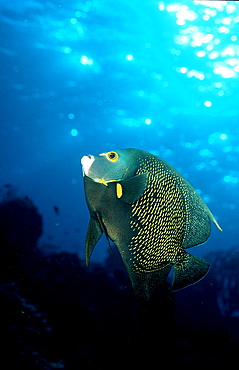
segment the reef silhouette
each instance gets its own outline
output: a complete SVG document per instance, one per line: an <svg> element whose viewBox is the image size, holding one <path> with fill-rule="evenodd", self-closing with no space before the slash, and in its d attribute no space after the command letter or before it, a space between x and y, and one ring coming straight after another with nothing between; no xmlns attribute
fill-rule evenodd
<svg viewBox="0 0 239 370"><path fill-rule="evenodd" d="M61 369L72 370L92 368L106 370L116 365L128 369L132 367L157 364L169 361L171 365L182 364L187 368L197 369L205 363L215 365L224 363L228 366L236 361L239 343L239 278L237 272L237 263L239 256L239 248L234 247L233 251L208 253L207 257L212 265L211 271L202 282L185 290L174 293L168 291L160 292L159 297L144 305L137 302L120 258L115 248L113 258L110 254L103 265L94 263L88 269L77 254L61 253L43 253L38 243L44 228L42 217L29 197L5 196L0 204L0 245L1 249L0 272L0 314L2 363L8 364L9 369L21 367L25 370L40 370Z"/></svg>

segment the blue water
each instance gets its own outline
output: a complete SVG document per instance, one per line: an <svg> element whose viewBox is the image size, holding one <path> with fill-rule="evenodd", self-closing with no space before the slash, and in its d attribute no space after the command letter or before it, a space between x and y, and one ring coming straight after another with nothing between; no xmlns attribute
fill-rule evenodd
<svg viewBox="0 0 239 370"><path fill-rule="evenodd" d="M75 250L83 256L82 240L88 221L88 215L83 194L80 156L118 148L134 147L157 154L181 171L201 194L225 231L220 233L214 228L206 249L227 248L238 240L238 196L239 172L238 167L239 147L238 140L239 130L238 119L239 115L238 96L239 52L238 39L239 8L237 2L187 2L121 1L113 3L109 0L97 1L2 1L0 2L1 40L1 124L0 128L1 162L1 185L8 183L15 186L19 194L29 195L44 216L44 234L40 243L56 244L62 250ZM59 209L59 215L55 214L53 208L56 204Z"/></svg>
<svg viewBox="0 0 239 370"><path fill-rule="evenodd" d="M225 343L217 335L218 329L230 332L228 343L238 348L238 334L234 342L230 335L239 324L233 321L229 327L214 317L238 318L238 246L239 199L238 195L239 171L239 4L235 1L181 1L121 0L117 1L105 0L80 1L74 0L0 0L0 82L1 86L0 121L0 200L10 200L18 197L29 196L43 218L43 233L37 245L44 252L74 252L84 260L84 242L89 216L85 201L80 160L83 155L130 147L148 151L164 159L181 172L202 196L222 228L222 233L212 224L212 233L208 242L192 251L194 255L203 256L210 252L212 261L216 252L212 274L203 284L176 294L179 335L177 350L184 341L180 336L187 323L188 337L195 326L194 319L199 323L201 337L196 334L193 343L185 338L187 351L204 355L206 363L213 358L220 359L219 343ZM75 302L75 292L81 289L74 280L80 267L65 254L67 270L61 271L60 264L54 267L56 284L61 284L59 276L63 275L62 281L72 281L64 291L70 302L64 311L65 298L59 299L59 289L56 288L56 302L51 301L52 292L47 290L50 304L49 316L44 322L57 328L53 333L56 339L63 315L74 306L87 311L85 322L93 316L98 330L96 339L88 338L94 349L87 345L83 331L81 342L81 352L87 364L88 355L97 360L97 346L106 332L108 346L113 346L115 335L109 316L115 314L116 331L119 335L119 342L131 334L132 310L123 316L131 304L109 299L128 282L119 276L115 287L106 284L110 293L99 284L99 288L90 288L90 294L79 295L79 302ZM92 260L102 263L108 254L106 241L103 237L94 250ZM211 348L210 336L201 334L208 327L218 341L208 356L199 347L207 339ZM75 354L64 354L65 360L44 368L64 368L63 361L71 363L78 352L75 339L68 345ZM19 299L17 313L27 311L30 317L34 310L15 291L12 285L14 299ZM67 347L67 338L61 332L58 342ZM30 301L37 295L35 288L29 293ZM0 291L8 296L8 290L1 286ZM68 318L63 325L68 334ZM199 320L204 320L205 328L201 329ZM104 353L104 344L100 344L100 354ZM23 297L29 294L24 286ZM229 344L228 354L234 353ZM68 370L79 368L69 365ZM103 307L104 295L107 303ZM94 274L102 274L101 269ZM75 338L79 338L77 329Z"/></svg>

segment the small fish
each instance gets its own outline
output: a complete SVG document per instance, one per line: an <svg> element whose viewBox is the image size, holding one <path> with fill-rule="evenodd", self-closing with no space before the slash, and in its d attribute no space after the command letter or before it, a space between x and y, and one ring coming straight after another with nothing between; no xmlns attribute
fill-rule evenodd
<svg viewBox="0 0 239 370"><path fill-rule="evenodd" d="M86 264L88 265L93 249L103 233L116 244L126 268L136 295L140 298L147 300L161 288L166 286L166 281L172 266L174 269L172 290L181 289L197 282L207 274L210 264L205 260L187 253L185 249L204 243L208 239L211 229L210 218L220 230L222 230L209 209L202 199L185 178L170 165L155 155L136 149L122 149L111 151L94 156L90 155L82 157L81 161L83 168L85 195L90 214L90 220L86 237Z"/></svg>
<svg viewBox="0 0 239 370"><path fill-rule="evenodd" d="M59 215L60 211L59 212L59 207L55 205L54 207L53 205L53 209L56 215Z"/></svg>

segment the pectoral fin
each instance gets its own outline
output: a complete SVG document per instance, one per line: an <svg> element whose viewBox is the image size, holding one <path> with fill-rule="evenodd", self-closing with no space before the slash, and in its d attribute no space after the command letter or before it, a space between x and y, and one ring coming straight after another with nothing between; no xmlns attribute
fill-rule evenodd
<svg viewBox="0 0 239 370"><path fill-rule="evenodd" d="M126 203L131 204L138 200L143 194L147 186L147 173L142 173L131 178L123 181L116 184L116 194L118 198L119 198Z"/></svg>
<svg viewBox="0 0 239 370"><path fill-rule="evenodd" d="M86 238L86 264L88 267L89 263L90 257L97 242L99 240L103 233L103 231L100 225L100 224L95 218L91 217L88 227Z"/></svg>

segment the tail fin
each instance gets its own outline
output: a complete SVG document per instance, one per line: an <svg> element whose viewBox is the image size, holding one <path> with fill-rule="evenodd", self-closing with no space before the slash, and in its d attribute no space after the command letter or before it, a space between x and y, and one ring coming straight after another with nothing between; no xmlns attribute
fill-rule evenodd
<svg viewBox="0 0 239 370"><path fill-rule="evenodd" d="M151 272L144 273L140 273L130 272L129 274L132 284L135 293L138 299L142 301L147 301L151 299L161 291L170 289L166 281L169 273L173 265L169 264L161 268L160 270Z"/></svg>
<svg viewBox="0 0 239 370"><path fill-rule="evenodd" d="M187 256L186 261L181 264L175 264L174 267L174 275L172 287L172 290L178 290L184 288L197 282L203 278L208 272L210 267L210 263L203 259L189 254L187 252Z"/></svg>

